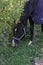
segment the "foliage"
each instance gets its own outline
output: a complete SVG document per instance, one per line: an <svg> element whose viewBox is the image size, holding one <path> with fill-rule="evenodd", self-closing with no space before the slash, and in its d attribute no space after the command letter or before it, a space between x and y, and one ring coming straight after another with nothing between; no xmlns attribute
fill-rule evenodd
<svg viewBox="0 0 43 65"><path fill-rule="evenodd" d="M19 20L22 10L23 5L21 5L25 2L22 0L23 1L19 0L0 0L0 44L1 42L4 43L2 42L6 43L4 42L8 43L9 39L8 41L9 37L11 38L13 35L13 28L15 25L15 23L17 23ZM15 21L16 21L17 22L15 22ZM11 36L9 36L9 35L10 35Z"/></svg>

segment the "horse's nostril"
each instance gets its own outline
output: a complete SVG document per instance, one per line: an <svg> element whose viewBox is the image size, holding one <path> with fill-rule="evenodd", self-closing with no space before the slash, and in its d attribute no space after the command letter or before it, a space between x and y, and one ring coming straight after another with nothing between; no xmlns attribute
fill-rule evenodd
<svg viewBox="0 0 43 65"><path fill-rule="evenodd" d="M17 45L19 42L19 40L14 39L14 41Z"/></svg>

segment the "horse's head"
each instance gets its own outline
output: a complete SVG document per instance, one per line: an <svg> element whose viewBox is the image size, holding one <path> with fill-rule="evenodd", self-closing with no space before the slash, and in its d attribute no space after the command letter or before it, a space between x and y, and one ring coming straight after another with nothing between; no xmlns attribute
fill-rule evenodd
<svg viewBox="0 0 43 65"><path fill-rule="evenodd" d="M25 33L25 28L23 24L19 23L15 26L14 31L14 36L12 42L12 46L16 46L14 45L17 44L21 41L20 40L24 38L26 31Z"/></svg>

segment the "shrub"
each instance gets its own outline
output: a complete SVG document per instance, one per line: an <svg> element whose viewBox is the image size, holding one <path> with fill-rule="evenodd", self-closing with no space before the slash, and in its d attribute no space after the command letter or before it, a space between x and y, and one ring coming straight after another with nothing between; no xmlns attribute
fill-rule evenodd
<svg viewBox="0 0 43 65"><path fill-rule="evenodd" d="M0 0L0 44L4 43L3 44L9 43L9 38L11 42L11 40L13 35L13 28L15 25L15 23L17 23L19 20L21 13L23 9L22 7L23 7L24 0ZM16 22L13 21L15 20Z"/></svg>

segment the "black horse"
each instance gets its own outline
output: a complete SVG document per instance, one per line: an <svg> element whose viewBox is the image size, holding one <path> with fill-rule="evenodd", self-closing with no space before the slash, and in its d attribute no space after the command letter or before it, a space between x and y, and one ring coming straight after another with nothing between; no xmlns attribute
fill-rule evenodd
<svg viewBox="0 0 43 65"><path fill-rule="evenodd" d="M12 41L12 46L13 46L17 45L20 41L21 40L25 37L26 32L26 28L28 19L29 19L30 27L30 41L28 45L31 45L29 44L33 43L34 37L34 19L33 21L32 17L34 14L35 8L37 3L32 4L34 3L33 2L34 0L30 0L31 1L27 1L24 6L24 10L20 17L20 23L17 24L14 30L15 35L14 36L13 40ZM43 23L42 21L41 28L42 33L43 31ZM39 0L35 0L36 1L37 1ZM34 4L35 4L35 5L34 6ZM35 17L35 16L34 15L34 17ZM37 18L38 18L38 17L37 16ZM39 21L39 23L40 23L40 22Z"/></svg>

